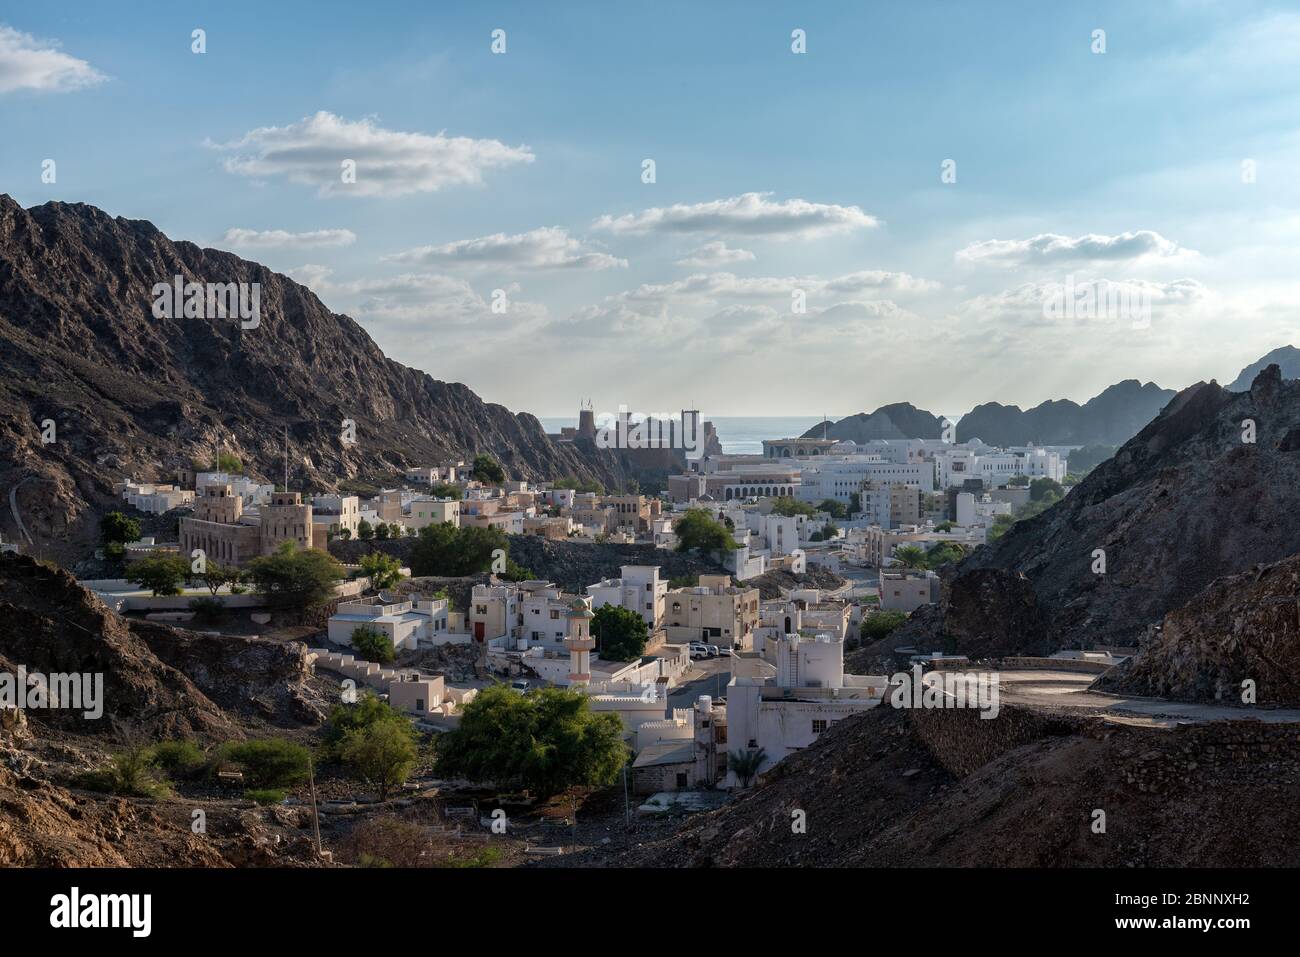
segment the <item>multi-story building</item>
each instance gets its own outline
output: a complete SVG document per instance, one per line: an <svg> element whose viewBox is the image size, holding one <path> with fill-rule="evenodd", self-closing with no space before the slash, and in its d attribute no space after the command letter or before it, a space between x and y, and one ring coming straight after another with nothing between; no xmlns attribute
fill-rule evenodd
<svg viewBox="0 0 1300 957"><path fill-rule="evenodd" d="M921 606L937 602L939 597L939 578L933 571L906 571L902 572L882 572L880 576L880 606L881 610L900 611L909 614Z"/></svg>
<svg viewBox="0 0 1300 957"><path fill-rule="evenodd" d="M314 496L312 501L313 519L317 534L326 542L331 535L339 535L346 531L351 538L356 538L361 518L360 499L354 495L326 494Z"/></svg>
<svg viewBox="0 0 1300 957"><path fill-rule="evenodd" d="M1001 487L1017 476L1025 476L1031 479L1049 478L1061 483L1065 480L1068 461L1058 451L1045 448L1026 447L1022 449L1000 450L972 443L952 447L934 454L939 484L945 488L962 485L967 479L980 479L988 487Z"/></svg>
<svg viewBox="0 0 1300 957"><path fill-rule="evenodd" d="M182 489L170 484L163 484L124 482L117 485L117 490L127 504L143 512L151 514L162 514L175 508L193 505L196 493L190 490Z"/></svg>
<svg viewBox="0 0 1300 957"><path fill-rule="evenodd" d="M777 671L775 678L735 675L727 687L726 713L728 746L731 753L756 752L761 749L765 756L758 768L759 774L792 753L810 745L834 723L878 705L887 690L887 677L845 675L843 668L843 641L824 634L811 639L792 634L775 639L772 649ZM725 783L732 787L741 783L729 769Z"/></svg>
<svg viewBox="0 0 1300 957"><path fill-rule="evenodd" d="M668 639L675 641L698 641L718 645L724 649L748 650L752 647L753 633L759 618L759 589L734 586L730 575L700 575L698 586L670 590L665 597L663 623Z"/></svg>
<svg viewBox="0 0 1300 957"><path fill-rule="evenodd" d="M238 566L260 556L272 553L286 541L291 541L301 548L312 547L313 506L302 503L300 493L273 493L269 503L254 512L245 512L242 498L231 493L230 486L204 485L202 495L196 498L194 515L180 519L179 553L188 558L196 548L202 550L208 561Z"/></svg>
<svg viewBox="0 0 1300 957"><path fill-rule="evenodd" d="M660 578L660 566L640 566L626 565L621 568L621 577L607 579L586 587L594 611L606 605L614 605L634 612L642 617L652 633L659 627L663 619L664 603L668 588L667 581Z"/></svg>
<svg viewBox="0 0 1300 957"><path fill-rule="evenodd" d="M447 523L459 528L460 522L460 503L457 499L420 497L410 501L400 520L409 528L420 529L426 526Z"/></svg>

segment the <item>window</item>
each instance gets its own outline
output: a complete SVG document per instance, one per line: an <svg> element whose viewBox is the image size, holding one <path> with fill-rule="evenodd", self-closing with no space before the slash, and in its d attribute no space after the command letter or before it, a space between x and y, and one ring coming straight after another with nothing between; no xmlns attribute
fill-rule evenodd
<svg viewBox="0 0 1300 957"><path fill-rule="evenodd" d="M827 720L817 719L812 719L812 733L815 735L819 734L827 730L828 724Z"/></svg>
<svg viewBox="0 0 1300 957"><path fill-rule="evenodd" d="M559 611L554 609L550 611L550 618L553 620L559 620Z"/></svg>

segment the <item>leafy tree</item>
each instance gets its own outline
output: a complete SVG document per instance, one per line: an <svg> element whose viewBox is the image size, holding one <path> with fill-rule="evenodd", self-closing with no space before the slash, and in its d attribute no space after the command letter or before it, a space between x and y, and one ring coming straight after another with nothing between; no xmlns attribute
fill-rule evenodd
<svg viewBox="0 0 1300 957"><path fill-rule="evenodd" d="M1028 476L1022 475L1015 475L1007 483L1009 487L1025 487L1030 484Z"/></svg>
<svg viewBox="0 0 1300 957"><path fill-rule="evenodd" d="M391 663L397 656L392 642L385 634L367 626L358 626L351 635L351 645L360 656L367 660L381 664Z"/></svg>
<svg viewBox="0 0 1300 957"><path fill-rule="evenodd" d="M445 483L441 483L431 487L430 494L436 498L460 500L463 496L462 490L457 486Z"/></svg>
<svg viewBox="0 0 1300 957"><path fill-rule="evenodd" d="M742 788L748 788L757 774L759 769L766 758L766 751L762 748L730 751L727 758L728 768L740 779Z"/></svg>
<svg viewBox="0 0 1300 957"><path fill-rule="evenodd" d="M311 758L310 753L304 746L279 738L272 738L229 743L222 748L221 757L242 766L254 788L291 788L305 782L308 776Z"/></svg>
<svg viewBox="0 0 1300 957"><path fill-rule="evenodd" d="M238 569L228 566L224 566L214 562L205 562L203 572L196 576L209 590L214 598L224 585L237 583L242 575Z"/></svg>
<svg viewBox="0 0 1300 957"><path fill-rule="evenodd" d="M683 552L695 549L707 553L724 552L738 547L724 525L713 518L706 510L699 508L690 508L674 523L674 530L677 540L676 551Z"/></svg>
<svg viewBox="0 0 1300 957"><path fill-rule="evenodd" d="M594 480L578 480L572 477L567 477L551 482L552 489L572 489L578 492L601 494L605 494L605 486L601 482Z"/></svg>
<svg viewBox="0 0 1300 957"><path fill-rule="evenodd" d="M129 567L128 581L149 589L154 596L177 595L181 593L181 583L185 581L189 574L189 565L179 556L158 552L144 556Z"/></svg>
<svg viewBox="0 0 1300 957"><path fill-rule="evenodd" d="M518 695L502 684L483 689L464 709L459 727L439 737L436 770L438 776L522 787L545 798L577 785L598 786L614 783L628 758L621 720L610 712L592 713L587 696L581 692L548 687L527 695Z"/></svg>
<svg viewBox="0 0 1300 957"><path fill-rule="evenodd" d="M329 554L318 549L299 550L294 542L290 541L282 544L275 553L255 559L248 564L247 576L273 607L303 609L322 604L333 597L335 584L345 576L342 566Z"/></svg>
<svg viewBox="0 0 1300 957"><path fill-rule="evenodd" d="M907 620L907 615L901 611L893 610L885 610L876 612L863 618L860 627L860 637L864 645L883 639Z"/></svg>
<svg viewBox="0 0 1300 957"><path fill-rule="evenodd" d="M1045 501L1051 503L1060 499L1064 492L1063 486L1051 478L1041 477L1030 482L1030 495L1031 501Z"/></svg>
<svg viewBox="0 0 1300 957"><path fill-rule="evenodd" d="M966 555L966 547L960 543L954 542L941 542L933 545L926 551L926 566L931 569L937 569L945 564L961 561Z"/></svg>
<svg viewBox="0 0 1300 957"><path fill-rule="evenodd" d="M1082 476L1113 456L1117 450L1115 446L1105 445L1088 445L1070 452L1068 456L1068 464L1071 471Z"/></svg>
<svg viewBox="0 0 1300 957"><path fill-rule="evenodd" d="M374 537L375 533L374 528L369 521L365 519L361 519L358 524L358 529L357 534L359 539L363 541L369 541Z"/></svg>
<svg viewBox="0 0 1300 957"><path fill-rule="evenodd" d="M390 524L381 522L374 527L374 536L376 540L388 540L390 537Z"/></svg>
<svg viewBox="0 0 1300 957"><path fill-rule="evenodd" d="M1015 522L1015 518L1008 514L998 514L994 519L992 524L987 534L987 542L992 543L999 539Z"/></svg>
<svg viewBox="0 0 1300 957"><path fill-rule="evenodd" d="M152 760L155 765L173 775L185 777L197 774L207 763L207 756L197 744L188 740L174 739L161 742L152 747Z"/></svg>
<svg viewBox="0 0 1300 957"><path fill-rule="evenodd" d="M839 528L832 522L828 520L821 529L822 540L829 541L833 540L839 532Z"/></svg>
<svg viewBox="0 0 1300 957"><path fill-rule="evenodd" d="M370 691L366 691L353 703L338 704L331 710L324 732L324 741L327 751L336 750L349 733L363 729L373 724L385 721L391 721L409 724L408 719L399 711Z"/></svg>
<svg viewBox="0 0 1300 957"><path fill-rule="evenodd" d="M390 538L395 539L401 538L403 534L403 527L398 523L389 523L387 526Z"/></svg>
<svg viewBox="0 0 1300 957"><path fill-rule="evenodd" d="M362 556L359 563L364 574L370 578L372 586L378 590L385 590L390 588L401 579L401 564L398 559L386 553L375 551Z"/></svg>
<svg viewBox="0 0 1300 957"><path fill-rule="evenodd" d="M377 788L380 800L385 800L390 789L405 782L411 773L418 755L414 731L408 722L378 721L347 733L339 749L340 759L353 776Z"/></svg>
<svg viewBox="0 0 1300 957"><path fill-rule="evenodd" d="M490 456L485 454L479 454L473 459L472 472L474 478L481 482L492 484L502 484L505 480L505 473L500 464Z"/></svg>
<svg viewBox="0 0 1300 957"><path fill-rule="evenodd" d="M120 557L123 552L122 546L127 543L138 541L142 535L139 521L128 517L121 511L113 511L103 516L100 523L101 542L111 557Z"/></svg>
<svg viewBox="0 0 1300 957"><path fill-rule="evenodd" d="M773 514L786 517L792 517L800 515L811 516L815 513L816 509L809 503L798 501L790 496L777 496L771 500Z"/></svg>
<svg viewBox="0 0 1300 957"><path fill-rule="evenodd" d="M460 577L486 572L491 569L494 550L508 550L508 537L500 529L471 527L459 528L448 523L440 523L420 529L417 543L411 550L409 561L413 575Z"/></svg>
<svg viewBox="0 0 1300 957"><path fill-rule="evenodd" d="M649 637L647 625L641 615L620 606L604 605L596 610L591 623L591 634L596 639L599 655L606 660L624 662L634 660L643 655Z"/></svg>
<svg viewBox="0 0 1300 957"><path fill-rule="evenodd" d="M848 515L848 510L844 504L835 499L827 498L816 507L816 511L820 511L826 513L833 519L843 519Z"/></svg>
<svg viewBox="0 0 1300 957"><path fill-rule="evenodd" d="M920 547L913 545L905 545L897 548L893 551L893 565L905 568L922 569L928 567L925 553Z"/></svg>
<svg viewBox="0 0 1300 957"><path fill-rule="evenodd" d="M862 512L861 496L859 492L851 492L848 510L850 515L856 514Z"/></svg>
<svg viewBox="0 0 1300 957"><path fill-rule="evenodd" d="M935 531L943 533L950 532L954 526L952 521L946 520L935 526Z"/></svg>

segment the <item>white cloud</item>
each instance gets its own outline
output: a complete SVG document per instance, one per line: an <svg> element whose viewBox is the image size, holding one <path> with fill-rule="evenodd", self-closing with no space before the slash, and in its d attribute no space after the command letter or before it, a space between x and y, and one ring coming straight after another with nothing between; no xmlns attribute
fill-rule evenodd
<svg viewBox="0 0 1300 957"><path fill-rule="evenodd" d="M369 118L353 122L324 111L286 126L256 128L234 142L215 146L233 154L223 162L229 172L251 177L285 176L291 182L317 187L321 195L383 196L390 197L436 191L449 186L482 184L485 171L533 161L534 155L527 146L512 147L496 140L385 130ZM343 161L356 161L356 183L342 182Z"/></svg>
<svg viewBox="0 0 1300 957"><path fill-rule="evenodd" d="M435 266L459 265L480 268L511 267L530 270L598 270L627 267L628 261L588 247L559 227L543 227L520 234L509 235L502 233L435 246L425 246L405 251L386 258L402 263Z"/></svg>
<svg viewBox="0 0 1300 957"><path fill-rule="evenodd" d="M270 230L262 231L240 228L232 228L227 230L223 238L225 242L238 247L253 248L274 248L281 247L301 249L352 245L358 237L348 229L328 229L296 233L283 230Z"/></svg>
<svg viewBox="0 0 1300 957"><path fill-rule="evenodd" d="M737 263L756 260L755 254L749 250L728 247L724 241L713 241L705 244L697 248L685 258L677 261L677 265L699 269L712 269Z"/></svg>
<svg viewBox="0 0 1300 957"><path fill-rule="evenodd" d="M799 199L772 201L769 193L749 192L736 197L696 204L677 204L673 206L647 209L638 214L598 217L593 226L619 234L673 233L760 236L809 239L829 234L876 227L880 222L859 207L814 203Z"/></svg>
<svg viewBox="0 0 1300 957"><path fill-rule="evenodd" d="M1088 234L1076 237L1045 233L1021 240L988 240L971 244L957 252L955 257L959 262L1014 267L1036 264L1116 262L1184 261L1198 256L1195 251L1189 250L1151 230L1140 230L1114 235Z"/></svg>
<svg viewBox="0 0 1300 957"><path fill-rule="evenodd" d="M85 61L62 52L55 41L42 40L0 24L0 94L24 89L53 92L67 92L103 83L107 78Z"/></svg>
<svg viewBox="0 0 1300 957"><path fill-rule="evenodd" d="M1142 309L1149 310L1146 317L1156 321L1171 318L1203 304L1210 295L1204 285L1192 278L1165 282L1134 279L1116 280L1094 277L1069 280L1065 282L1030 282L993 294L974 297L958 305L957 317L983 323L996 323L1010 331L1025 324L1070 327L1112 323L1130 324Z"/></svg>
<svg viewBox="0 0 1300 957"><path fill-rule="evenodd" d="M668 283L644 284L619 294L616 299L635 308L696 305L713 305L730 301L771 301L775 303L789 303L795 290L801 290L809 297L829 297L852 296L875 292L922 293L937 289L939 284L903 273L868 270L829 279L817 277L740 277L728 272L701 273ZM810 309L816 304L810 300Z"/></svg>

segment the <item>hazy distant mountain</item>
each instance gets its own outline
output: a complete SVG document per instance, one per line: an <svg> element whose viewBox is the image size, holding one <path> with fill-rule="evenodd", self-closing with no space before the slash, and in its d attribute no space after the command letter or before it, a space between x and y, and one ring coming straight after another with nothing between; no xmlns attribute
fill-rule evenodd
<svg viewBox="0 0 1300 957"><path fill-rule="evenodd" d="M1108 388L1082 405L1069 400L1049 400L1027 410L994 402L982 404L960 419L957 426L957 441L978 438L995 445L1024 445L1031 442L1040 445L1121 445L1146 426L1175 395L1173 390L1163 389L1153 383L1142 384L1137 380L1125 380Z"/></svg>
<svg viewBox="0 0 1300 957"><path fill-rule="evenodd" d="M1258 373L1269 365L1275 364L1279 366L1283 379L1300 379L1300 350L1290 345L1286 345L1272 351L1254 363L1245 367L1234 381L1226 387L1228 391L1239 392L1248 390Z"/></svg>
<svg viewBox="0 0 1300 957"><path fill-rule="evenodd" d="M872 413L860 413L834 422L828 421L820 423L807 431L803 438L828 438L859 443L877 439L921 438L941 438L942 419L904 402L882 406Z"/></svg>

